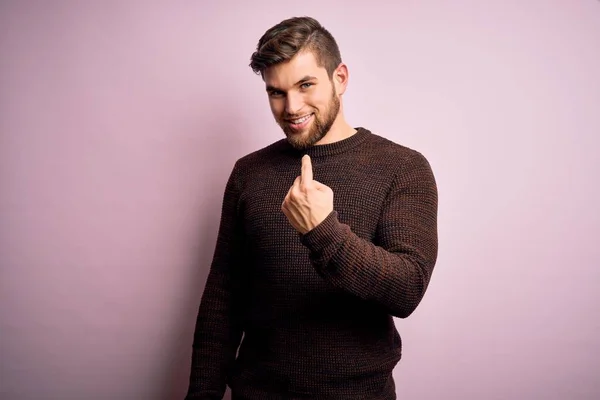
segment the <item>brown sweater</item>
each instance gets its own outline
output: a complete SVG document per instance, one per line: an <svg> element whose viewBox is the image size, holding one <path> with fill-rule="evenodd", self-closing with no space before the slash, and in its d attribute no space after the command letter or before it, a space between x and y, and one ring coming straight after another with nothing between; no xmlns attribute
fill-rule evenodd
<svg viewBox="0 0 600 400"><path fill-rule="evenodd" d="M221 399L228 383L235 399L248 400L288 399L333 399L390 400L396 398L392 370L400 359L402 345L391 316L405 318L411 314L424 296L437 256L437 188L429 163L420 153L387 140L359 127L358 132L349 138L332 144L315 146L301 153L282 140L238 160L226 185L219 232L213 261L200 306L194 339L189 391L186 399ZM315 180L330 187L334 194L334 211L317 227L304 236L296 232L281 210L281 204L294 179L300 174L301 156L306 153L311 156Z"/></svg>

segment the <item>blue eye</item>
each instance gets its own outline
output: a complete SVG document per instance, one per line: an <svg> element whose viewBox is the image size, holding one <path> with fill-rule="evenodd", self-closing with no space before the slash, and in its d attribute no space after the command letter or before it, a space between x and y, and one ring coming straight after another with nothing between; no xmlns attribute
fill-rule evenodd
<svg viewBox="0 0 600 400"><path fill-rule="evenodd" d="M313 85L312 83L303 83L301 86L302 89L307 89Z"/></svg>

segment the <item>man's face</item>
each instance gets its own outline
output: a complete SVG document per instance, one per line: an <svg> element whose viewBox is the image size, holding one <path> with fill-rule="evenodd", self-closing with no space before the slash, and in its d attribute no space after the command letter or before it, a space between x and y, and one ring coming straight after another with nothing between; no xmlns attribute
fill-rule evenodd
<svg viewBox="0 0 600 400"><path fill-rule="evenodd" d="M272 66L265 71L264 76L271 109L276 121L282 128L290 144L297 149L305 149L319 142L328 132L338 116L340 108L340 101L336 89L325 68L318 66L314 55L309 50L298 54L290 61Z"/></svg>

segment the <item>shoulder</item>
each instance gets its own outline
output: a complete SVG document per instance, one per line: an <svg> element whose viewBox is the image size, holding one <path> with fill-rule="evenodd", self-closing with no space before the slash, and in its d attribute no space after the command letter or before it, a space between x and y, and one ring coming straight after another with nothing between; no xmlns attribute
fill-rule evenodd
<svg viewBox="0 0 600 400"><path fill-rule="evenodd" d="M425 167L427 170L431 168L427 159L422 153L417 150L404 145L400 144L378 134L369 131L368 139L365 141L364 146L361 150L373 163L384 164L387 168L399 172L416 167Z"/></svg>
<svg viewBox="0 0 600 400"><path fill-rule="evenodd" d="M269 163L271 163L289 152L289 147L284 139L278 141L245 155L238 159L235 164L235 169L242 171L246 171L250 169L254 169L262 167Z"/></svg>
<svg viewBox="0 0 600 400"><path fill-rule="evenodd" d="M284 138L264 147L243 156L236 161L233 167L232 175L241 189L245 188L251 182L259 182L272 179L272 177L277 175L277 171L289 163L292 149Z"/></svg>
<svg viewBox="0 0 600 400"><path fill-rule="evenodd" d="M412 148L402 145L384 137L371 133L365 144L365 152L377 167L381 174L391 180L391 186L393 190L398 190L409 191L415 193L427 193L431 200L435 202L437 198L437 182L430 164L427 158L420 152Z"/></svg>

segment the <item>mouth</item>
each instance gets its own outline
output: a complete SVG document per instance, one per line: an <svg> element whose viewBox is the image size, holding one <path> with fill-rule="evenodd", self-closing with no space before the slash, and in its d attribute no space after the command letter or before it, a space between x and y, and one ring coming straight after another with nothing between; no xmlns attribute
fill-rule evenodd
<svg viewBox="0 0 600 400"><path fill-rule="evenodd" d="M286 121L289 127L293 130L297 131L302 129L306 127L310 122L313 118L314 114L312 113L302 117L294 119L286 119Z"/></svg>

